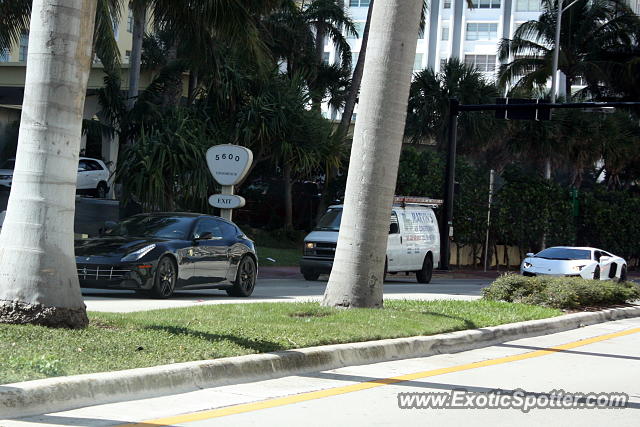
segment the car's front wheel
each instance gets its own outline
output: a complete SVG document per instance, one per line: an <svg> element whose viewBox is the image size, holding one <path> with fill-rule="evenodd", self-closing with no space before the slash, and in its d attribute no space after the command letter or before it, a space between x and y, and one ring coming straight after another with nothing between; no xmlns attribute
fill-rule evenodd
<svg viewBox="0 0 640 427"><path fill-rule="evenodd" d="M164 256L159 260L154 279L154 285L149 293L155 298L164 299L171 297L175 289L175 285L177 280L177 267L174 261L169 256Z"/></svg>
<svg viewBox="0 0 640 427"><path fill-rule="evenodd" d="M240 297L247 297L251 295L255 287L257 272L256 264L251 256L245 256L239 263L237 274L232 287L226 290L226 291L229 296Z"/></svg>
<svg viewBox="0 0 640 427"><path fill-rule="evenodd" d="M626 281L627 279L627 266L625 265L623 265L621 269L619 281L621 283Z"/></svg>
<svg viewBox="0 0 640 427"><path fill-rule="evenodd" d="M97 187L96 190L95 194L97 198L101 198L102 199L106 198L108 190L108 185L104 182L100 182Z"/></svg>
<svg viewBox="0 0 640 427"><path fill-rule="evenodd" d="M302 273L305 280L310 281L315 281L319 279L320 274L314 271L303 271Z"/></svg>

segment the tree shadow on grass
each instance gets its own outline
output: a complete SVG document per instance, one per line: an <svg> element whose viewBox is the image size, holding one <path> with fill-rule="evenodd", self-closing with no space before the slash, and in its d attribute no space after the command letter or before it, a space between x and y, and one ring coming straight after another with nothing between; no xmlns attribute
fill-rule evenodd
<svg viewBox="0 0 640 427"><path fill-rule="evenodd" d="M229 341L241 347L261 353L284 350L287 348L275 342L257 339L250 339L233 335L225 334L216 334L193 330L185 327L158 325L145 327L145 329L167 332L176 335L182 335L192 337L213 343L224 341Z"/></svg>
<svg viewBox="0 0 640 427"><path fill-rule="evenodd" d="M464 327L457 327L453 326L433 333L437 334L442 333L452 332L469 329L476 329L477 325L472 321L466 318L458 316L454 316L435 312L429 311L420 311L421 314L439 317L450 319L463 322Z"/></svg>

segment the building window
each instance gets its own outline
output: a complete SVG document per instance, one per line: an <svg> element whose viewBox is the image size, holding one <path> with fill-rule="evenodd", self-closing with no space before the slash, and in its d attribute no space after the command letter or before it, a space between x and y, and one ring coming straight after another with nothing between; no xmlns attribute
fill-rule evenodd
<svg viewBox="0 0 640 427"><path fill-rule="evenodd" d="M352 7L368 7L370 3L370 0L350 0L350 2L349 6Z"/></svg>
<svg viewBox="0 0 640 427"><path fill-rule="evenodd" d="M131 50L126 50L125 53L125 60L128 64L130 62L131 52Z"/></svg>
<svg viewBox="0 0 640 427"><path fill-rule="evenodd" d="M479 40L492 40L497 39L497 31L498 23L468 23L466 29L466 40L470 41Z"/></svg>
<svg viewBox="0 0 640 427"><path fill-rule="evenodd" d="M22 33L20 37L19 46L19 61L24 63L27 59L28 54L28 50L29 34L27 33Z"/></svg>
<svg viewBox="0 0 640 427"><path fill-rule="evenodd" d="M415 57L414 62L413 70L422 70L423 68L422 64L423 58L423 53L416 53Z"/></svg>
<svg viewBox="0 0 640 427"><path fill-rule="evenodd" d="M535 12L540 11L541 7L541 3L540 0L517 0L516 3L516 11L525 12Z"/></svg>
<svg viewBox="0 0 640 427"><path fill-rule="evenodd" d="M474 8L485 9L499 9L501 6L501 0L472 0L472 5L473 3Z"/></svg>
<svg viewBox="0 0 640 427"><path fill-rule="evenodd" d="M0 62L9 62L9 50L6 48L2 49L0 49Z"/></svg>
<svg viewBox="0 0 640 427"><path fill-rule="evenodd" d="M447 63L447 58L441 58L440 61L440 71L442 72L444 69Z"/></svg>
<svg viewBox="0 0 640 427"><path fill-rule="evenodd" d="M495 71L496 65L496 55L465 55L465 65L473 67L482 72L491 72Z"/></svg>
<svg viewBox="0 0 640 427"><path fill-rule="evenodd" d="M575 77L573 82L572 83L573 86L586 86L587 84L586 78L583 76L580 75Z"/></svg>
<svg viewBox="0 0 640 427"><path fill-rule="evenodd" d="M452 4L451 0L444 0L443 7L445 9L450 9Z"/></svg>
<svg viewBox="0 0 640 427"><path fill-rule="evenodd" d="M448 41L449 39L449 27L443 25L441 29L441 40L444 41Z"/></svg>
<svg viewBox="0 0 640 427"><path fill-rule="evenodd" d="M350 33L347 35L347 39L361 39L363 36L364 29L366 22L354 22L355 32L356 30L357 35L352 34Z"/></svg>
<svg viewBox="0 0 640 427"><path fill-rule="evenodd" d="M127 27L127 31L132 34L134 25L134 20L133 11L131 7L129 7L128 14Z"/></svg>
<svg viewBox="0 0 640 427"><path fill-rule="evenodd" d="M330 52L324 52L323 55L323 60L322 58L323 63L328 65L329 64L330 56Z"/></svg>

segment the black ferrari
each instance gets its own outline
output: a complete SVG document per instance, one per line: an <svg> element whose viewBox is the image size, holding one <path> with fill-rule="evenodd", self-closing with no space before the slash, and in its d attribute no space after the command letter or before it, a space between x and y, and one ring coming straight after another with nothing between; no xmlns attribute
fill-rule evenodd
<svg viewBox="0 0 640 427"><path fill-rule="evenodd" d="M102 231L100 236L76 241L75 248L77 269L81 287L135 290L159 298L169 298L176 289L188 289L211 288L225 289L229 296L246 297L251 295L255 286L257 274L257 258L254 243L234 224L219 217L186 213L157 213L136 215L117 223L112 223Z"/></svg>

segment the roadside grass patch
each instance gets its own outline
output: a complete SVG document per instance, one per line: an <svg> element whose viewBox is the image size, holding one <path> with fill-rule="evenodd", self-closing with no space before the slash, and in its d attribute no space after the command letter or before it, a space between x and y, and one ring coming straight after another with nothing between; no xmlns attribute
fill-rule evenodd
<svg viewBox="0 0 640 427"><path fill-rule="evenodd" d="M90 326L83 330L55 329L31 325L0 325L0 383L4 384L47 377L109 371L292 349L312 346L434 334L558 316L561 311L544 307L493 301L385 301L385 309L335 309L321 306L317 303L264 303L211 305L130 313L104 313L90 312Z"/></svg>
<svg viewBox="0 0 640 427"><path fill-rule="evenodd" d="M302 256L302 248L280 248L264 247L258 246L256 249L260 267L266 267L273 266L280 267L299 266L299 262ZM267 258L270 258L276 262L268 261Z"/></svg>
<svg viewBox="0 0 640 427"><path fill-rule="evenodd" d="M592 307L604 307L628 303L640 298L640 285L632 282L626 282L622 283L611 281L586 280L581 278L562 278L538 276L534 277L527 277L516 274L505 274L497 279L488 287L482 290L484 300L502 301L529 304L561 309L580 309Z"/></svg>

